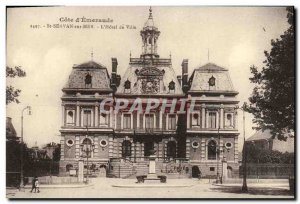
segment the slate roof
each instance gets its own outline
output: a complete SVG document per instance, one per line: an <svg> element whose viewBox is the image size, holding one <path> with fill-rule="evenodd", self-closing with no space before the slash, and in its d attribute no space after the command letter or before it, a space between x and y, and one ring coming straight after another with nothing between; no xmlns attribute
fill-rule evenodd
<svg viewBox="0 0 300 204"><path fill-rule="evenodd" d="M111 90L110 85L110 78L106 67L103 65L99 63L93 61L89 61L78 65L74 65L72 71L66 84L63 89L85 89L85 78L87 74L91 75L92 77L92 89L109 90Z"/></svg>
<svg viewBox="0 0 300 204"><path fill-rule="evenodd" d="M261 140L270 139L272 136L269 129L268 129L264 131L260 130L255 133L250 137L246 140L248 141L252 141Z"/></svg>
<svg viewBox="0 0 300 204"><path fill-rule="evenodd" d="M209 63L205 65L195 69L192 74L189 81L190 81L191 86L190 87L190 91L195 92L199 91L219 91L230 92L235 91L229 74L228 69L226 69L217 65L212 63ZM215 77L215 86L216 86L214 90L210 90L209 88L209 84L208 82L211 77Z"/></svg>

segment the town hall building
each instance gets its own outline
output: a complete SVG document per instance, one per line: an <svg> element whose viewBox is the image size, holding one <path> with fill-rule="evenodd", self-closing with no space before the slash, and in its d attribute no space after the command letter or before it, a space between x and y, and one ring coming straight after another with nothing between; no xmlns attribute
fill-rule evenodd
<svg viewBox="0 0 300 204"><path fill-rule="evenodd" d="M147 174L149 162L149 156L154 154L156 158L156 174L171 177L202 177L213 178L219 176L225 178L238 176L238 128L237 123L238 93L234 89L227 69L211 63L194 69L191 76L188 75L188 60L184 59L181 65L182 75L176 76L171 57L162 59L157 51L160 32L154 23L151 7L149 17L140 33L143 44L142 52L138 58L130 57L128 66L123 76L118 75L118 63L117 58L112 58L112 71L110 75L106 66L94 61L90 61L74 66L66 84L63 88L62 103L61 151L60 175L71 175L78 170L79 161L84 161L85 174L92 176L100 176L124 178L134 178L138 175ZM146 111L146 101L150 98L160 102L152 110ZM140 99L142 111L130 111L130 105L134 104L137 98ZM128 101L129 107L116 111L117 100ZM175 99L176 99L175 110L170 110ZM113 102L100 106L104 100ZM177 104L180 100L182 104Z"/></svg>

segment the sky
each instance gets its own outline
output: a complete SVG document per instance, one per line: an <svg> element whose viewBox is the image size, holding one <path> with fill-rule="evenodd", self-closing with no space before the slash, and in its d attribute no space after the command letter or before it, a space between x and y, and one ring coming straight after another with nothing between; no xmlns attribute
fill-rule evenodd
<svg viewBox="0 0 300 204"><path fill-rule="evenodd" d="M7 85L12 85L21 89L20 104L10 103L6 108L6 115L11 118L19 137L21 129L21 110L29 104L32 108L32 115L24 115L24 141L31 146L36 144L40 146L52 141L60 142L59 130L61 125L61 90L66 82L74 64L79 64L91 60L92 51L94 61L104 64L111 73L111 58L115 56L118 60L118 74L123 75L128 66L130 51L133 58L141 54L142 46L140 31L148 17L149 7L77 7L19 8L8 9L7 18L6 64L12 67L21 65L28 75L24 78L7 79ZM191 74L194 69L211 62L228 69L235 89L239 92L240 107L248 99L252 92L253 86L249 81L251 65L262 66L265 59L264 50L271 50L271 39L279 38L288 27L285 8L280 7L177 7L152 7L154 21L161 33L158 42L158 54L163 58L168 58L171 53L173 67L176 73L181 75L181 63L183 59L189 59L189 73ZM58 19L63 18L70 18L75 20L84 17L89 18L107 18L114 19L112 25L132 25L137 29L101 29L97 28L87 29L46 28L48 24L66 24ZM246 138L254 134L251 114L246 113ZM242 112L239 117L240 147L242 143ZM105 25L103 23L91 23L95 26ZM40 25L42 28L32 28L31 25ZM76 23L71 24L82 25L85 23Z"/></svg>

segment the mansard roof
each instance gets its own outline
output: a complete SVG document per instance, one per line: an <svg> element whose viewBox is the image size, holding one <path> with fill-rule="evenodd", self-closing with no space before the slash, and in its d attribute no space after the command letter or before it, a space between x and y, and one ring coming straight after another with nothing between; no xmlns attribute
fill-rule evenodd
<svg viewBox="0 0 300 204"><path fill-rule="evenodd" d="M96 89L106 91L112 91L110 87L110 78L106 67L103 65L99 63L93 61L89 61L78 65L74 65L72 71L66 84L64 87L65 91L67 89L89 89L94 90ZM90 88L86 88L85 79L86 75L91 75L91 86Z"/></svg>
<svg viewBox="0 0 300 204"><path fill-rule="evenodd" d="M212 63L209 63L194 70L189 80L190 85L190 89L189 92L220 92L237 94L239 93L235 91L229 74L228 69L224 68ZM214 89L211 89L209 83L210 79L214 79L215 81L215 85Z"/></svg>
<svg viewBox="0 0 300 204"><path fill-rule="evenodd" d="M172 67L170 59L163 59L159 58L151 59L145 62L140 58L131 58L129 66L126 71L124 75L121 79L120 85L117 90L116 94L123 95L121 94L126 94L124 85L127 80L131 82L131 88L130 93L126 93L129 95L145 95L149 94L156 95L183 95L182 89L179 83L175 73ZM142 84L148 81L152 81L154 79L160 81L155 83L153 86L159 86L158 91L151 93L145 93L144 88L146 86ZM169 83L173 81L175 84L175 90L169 91Z"/></svg>

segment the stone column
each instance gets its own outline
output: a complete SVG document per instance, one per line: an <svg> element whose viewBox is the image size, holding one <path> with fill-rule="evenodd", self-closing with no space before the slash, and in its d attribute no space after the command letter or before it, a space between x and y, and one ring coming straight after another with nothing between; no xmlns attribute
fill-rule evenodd
<svg viewBox="0 0 300 204"><path fill-rule="evenodd" d="M224 108L223 104L221 104L220 111L220 128L223 129L224 127Z"/></svg>
<svg viewBox="0 0 300 204"><path fill-rule="evenodd" d="M99 126L99 120L98 122L99 116L99 107L98 109L99 104L97 103L96 102L95 109L95 122L94 126L97 127Z"/></svg>
<svg viewBox="0 0 300 204"><path fill-rule="evenodd" d="M83 122L83 109L81 109L81 126L82 128L84 123Z"/></svg>
<svg viewBox="0 0 300 204"><path fill-rule="evenodd" d="M141 145L140 142L136 142L136 157L137 157L136 161L139 161L141 159L138 157L141 157L141 151L140 153L141 149Z"/></svg>
<svg viewBox="0 0 300 204"><path fill-rule="evenodd" d="M80 125L80 107L78 101L76 104L76 126L79 127Z"/></svg>
<svg viewBox="0 0 300 204"><path fill-rule="evenodd" d="M161 161L162 159L162 148L160 144L162 143L160 142L158 142L157 144L158 154L158 158L159 156L158 160Z"/></svg>
<svg viewBox="0 0 300 204"><path fill-rule="evenodd" d="M113 124L113 115L114 117L113 111L113 107L110 107L110 116L109 114L110 119L109 117L110 121L109 127L114 127Z"/></svg>
<svg viewBox="0 0 300 204"><path fill-rule="evenodd" d="M191 128L190 127L190 116L191 112L190 114L190 109L188 106L187 111L187 129Z"/></svg>
<svg viewBox="0 0 300 204"><path fill-rule="evenodd" d="M136 146L134 145L136 145L131 139L131 161L134 161L134 159L136 156L136 150L135 152L136 148L135 150Z"/></svg>
<svg viewBox="0 0 300 204"><path fill-rule="evenodd" d="M202 121L201 119L202 123L201 126L202 124L202 128L205 128L205 120L206 122L205 114L205 107L206 106L202 105Z"/></svg>
<svg viewBox="0 0 300 204"><path fill-rule="evenodd" d="M137 113L137 129L140 129L140 115L138 110Z"/></svg>
<svg viewBox="0 0 300 204"><path fill-rule="evenodd" d="M201 159L202 161L205 160L206 156L206 142L204 137L203 139L202 137L200 146L201 150Z"/></svg>
<svg viewBox="0 0 300 204"><path fill-rule="evenodd" d="M191 159L190 156L190 151L191 143L190 139L187 139L186 142L186 159Z"/></svg>
<svg viewBox="0 0 300 204"><path fill-rule="evenodd" d="M206 128L208 128L208 123L209 117L209 113L210 112L206 111Z"/></svg>
<svg viewBox="0 0 300 204"><path fill-rule="evenodd" d="M109 148L109 158L112 158L113 156L113 151L114 147L113 138L112 136L109 136L109 144L108 142Z"/></svg>
<svg viewBox="0 0 300 204"><path fill-rule="evenodd" d="M80 136L75 136L75 158L78 159L79 159L80 155Z"/></svg>
<svg viewBox="0 0 300 204"><path fill-rule="evenodd" d="M238 163L238 153L239 155L238 150L238 136L235 136L234 141L234 162L237 163Z"/></svg>
<svg viewBox="0 0 300 204"><path fill-rule="evenodd" d="M63 103L62 106L62 126L65 126L65 107Z"/></svg>
<svg viewBox="0 0 300 204"><path fill-rule="evenodd" d="M94 125L94 109L92 107L91 112L91 127L95 126Z"/></svg>
<svg viewBox="0 0 300 204"><path fill-rule="evenodd" d="M63 136L61 142L60 140L61 148L61 156L60 160L63 161L64 159L64 146L65 146L64 142L64 138Z"/></svg>
<svg viewBox="0 0 300 204"><path fill-rule="evenodd" d="M141 143L141 161L144 161L144 157L143 159L144 155L144 143Z"/></svg>
<svg viewBox="0 0 300 204"><path fill-rule="evenodd" d="M220 127L219 124L219 111L217 111L216 114L216 128L218 129Z"/></svg>
<svg viewBox="0 0 300 204"><path fill-rule="evenodd" d="M163 114L161 110L160 109L159 120L159 128L162 129L162 120Z"/></svg>

